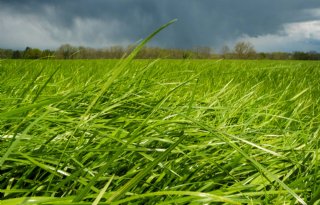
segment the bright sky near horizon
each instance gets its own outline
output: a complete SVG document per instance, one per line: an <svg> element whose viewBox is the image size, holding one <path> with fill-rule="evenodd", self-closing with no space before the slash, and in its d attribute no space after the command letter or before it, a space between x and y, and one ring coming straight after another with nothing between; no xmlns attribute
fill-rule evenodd
<svg viewBox="0 0 320 205"><path fill-rule="evenodd" d="M158 27L177 17L177 22L162 32L152 40L151 45L156 46L176 48L190 48L198 46L208 46L218 52L222 46L227 45L231 47L238 41L250 41L255 47L257 51L320 51L320 0L314 0L243 0L239 1L231 0L160 0L70 0L66 1L58 0L30 0L26 1L18 0L0 0L0 48L24 49L26 46L44 49L48 48L54 49L65 43L69 43L73 45L100 48L115 45L126 45L134 43L145 37Z"/></svg>

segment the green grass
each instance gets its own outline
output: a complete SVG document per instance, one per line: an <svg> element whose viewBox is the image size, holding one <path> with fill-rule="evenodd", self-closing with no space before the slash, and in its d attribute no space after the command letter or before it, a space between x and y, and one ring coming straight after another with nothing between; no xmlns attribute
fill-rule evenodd
<svg viewBox="0 0 320 205"><path fill-rule="evenodd" d="M197 60L137 60L121 62L114 60L74 60L70 61L48 60L31 61L17 60L2 60L0 67L0 204L280 204L312 204L320 199L319 141L320 119L320 66L318 62L287 61L235 61Z"/></svg>

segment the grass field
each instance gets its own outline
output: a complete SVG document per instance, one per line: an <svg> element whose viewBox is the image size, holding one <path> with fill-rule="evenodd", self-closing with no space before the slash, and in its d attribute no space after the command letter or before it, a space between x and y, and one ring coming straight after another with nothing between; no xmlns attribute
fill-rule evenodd
<svg viewBox="0 0 320 205"><path fill-rule="evenodd" d="M126 64L117 60L75 60L71 61L45 60L34 61L14 60L1 60L0 68L0 204L8 205L13 204L312 204L320 201L320 141L319 136L320 124L320 66L319 62L283 61L152 60L135 60Z"/></svg>

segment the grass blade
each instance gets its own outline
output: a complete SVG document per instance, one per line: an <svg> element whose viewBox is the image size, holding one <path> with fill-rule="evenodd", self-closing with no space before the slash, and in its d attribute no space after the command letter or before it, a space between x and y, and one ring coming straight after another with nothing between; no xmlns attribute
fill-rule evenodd
<svg viewBox="0 0 320 205"><path fill-rule="evenodd" d="M176 19L173 20L165 24L159 28L151 34L138 45L131 53L131 54L118 64L115 69L112 73L110 78L108 78L106 83L103 86L100 91L92 101L90 105L88 107L84 115L85 116L89 115L88 114L97 102L101 96L105 93L114 81L122 72L127 66L134 58L138 53L145 45L147 43L157 34L162 30L177 21Z"/></svg>
<svg viewBox="0 0 320 205"><path fill-rule="evenodd" d="M101 190L99 194L92 204L93 205L98 205L101 199L111 183L115 175L112 175L108 182L106 184Z"/></svg>
<svg viewBox="0 0 320 205"><path fill-rule="evenodd" d="M157 158L148 165L147 166L147 167L140 171L135 177L130 180L123 186L116 191L108 200L108 202L111 202L119 198L123 195L133 187L139 183L150 171L168 156L173 149L177 146L184 140L186 136L181 133L178 140L173 144L163 153Z"/></svg>

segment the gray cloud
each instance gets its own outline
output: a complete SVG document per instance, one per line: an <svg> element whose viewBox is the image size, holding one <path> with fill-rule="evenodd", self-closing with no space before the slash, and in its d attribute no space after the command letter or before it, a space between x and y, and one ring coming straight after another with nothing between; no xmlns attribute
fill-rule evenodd
<svg viewBox="0 0 320 205"><path fill-rule="evenodd" d="M240 39L254 40L258 50L272 50L269 45L273 37L290 35L286 25L301 22L320 20L320 0L271 0L267 1L247 0L240 1L228 0L188 0L184 1L178 0L163 0L159 1L151 0L70 0L66 1L52 0L43 1L39 0L24 1L20 0L0 1L0 47L24 48L26 46L45 48L54 48L63 43L96 47L103 47L118 44L124 45L135 42L144 37L159 26L174 18L178 18L178 22L161 33L150 44L167 47L190 48L196 46L207 46L218 48L225 44L231 44ZM303 49L307 50L312 48L320 51L318 44L310 44L310 42L318 42L317 36L304 38L295 36L290 43L290 50L298 50L306 39L309 43L303 44ZM282 46L274 49L284 49Z"/></svg>

